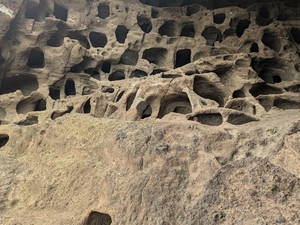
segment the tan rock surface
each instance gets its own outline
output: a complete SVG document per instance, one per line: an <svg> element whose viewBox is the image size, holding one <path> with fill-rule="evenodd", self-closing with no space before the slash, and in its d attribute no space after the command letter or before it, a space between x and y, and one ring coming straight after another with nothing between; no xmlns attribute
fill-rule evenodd
<svg viewBox="0 0 300 225"><path fill-rule="evenodd" d="M173 1L133 0L119 1L39 0L10 1L2 0L0 6L0 225L73 224L95 225L124 224L192 224L299 224L299 187L300 169L299 164L300 98L299 94L300 78L299 46L300 42L299 4L295 1L219 1L179 0Z"/></svg>

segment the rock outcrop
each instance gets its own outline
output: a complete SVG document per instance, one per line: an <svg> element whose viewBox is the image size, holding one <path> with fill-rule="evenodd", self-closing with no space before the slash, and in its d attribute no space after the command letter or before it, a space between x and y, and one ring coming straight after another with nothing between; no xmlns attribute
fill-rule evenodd
<svg viewBox="0 0 300 225"><path fill-rule="evenodd" d="M297 224L300 220L297 211L299 204L299 153L300 65L299 53L300 43L300 5L295 1L260 1L256 0L226 1L177 0L173 1L135 0L113 1L85 0L41 0L7 1L0 2L0 167L2 172L0 187L0 224L240 224Z"/></svg>

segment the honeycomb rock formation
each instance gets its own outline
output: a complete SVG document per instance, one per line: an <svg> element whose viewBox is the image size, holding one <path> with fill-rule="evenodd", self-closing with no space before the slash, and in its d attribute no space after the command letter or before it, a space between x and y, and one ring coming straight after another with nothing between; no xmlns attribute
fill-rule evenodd
<svg viewBox="0 0 300 225"><path fill-rule="evenodd" d="M300 71L300 4L295 0L280 1L242 0L209 1L205 0L85 0L11 0L3 0L0 4L0 138L2 180L0 184L0 224L223 224L297 224L300 218L294 211L299 207L299 147Z"/></svg>

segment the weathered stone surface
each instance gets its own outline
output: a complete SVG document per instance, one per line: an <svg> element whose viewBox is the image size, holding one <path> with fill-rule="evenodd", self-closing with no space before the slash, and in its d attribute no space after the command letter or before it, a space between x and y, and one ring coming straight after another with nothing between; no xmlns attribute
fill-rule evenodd
<svg viewBox="0 0 300 225"><path fill-rule="evenodd" d="M3 0L0 4L0 164L1 173L0 194L0 224L238 224L297 224L300 220L298 213L299 157L300 62L299 57L300 31L300 7L298 1L185 1L127 0L123 1L39 0L9 1Z"/></svg>

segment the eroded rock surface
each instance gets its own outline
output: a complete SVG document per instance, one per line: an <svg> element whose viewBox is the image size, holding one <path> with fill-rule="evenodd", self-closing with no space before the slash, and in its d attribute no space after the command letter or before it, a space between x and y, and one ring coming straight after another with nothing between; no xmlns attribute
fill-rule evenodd
<svg viewBox="0 0 300 225"><path fill-rule="evenodd" d="M184 0L168 1L141 0L109 1L87 1L41 0L7 1L0 2L0 151L1 157L0 224L223 224L297 224L300 220L297 211L299 194L297 190L300 175L299 158L300 61L299 57L300 35L300 4L296 1L260 1L256 0L232 1L188 1Z"/></svg>

